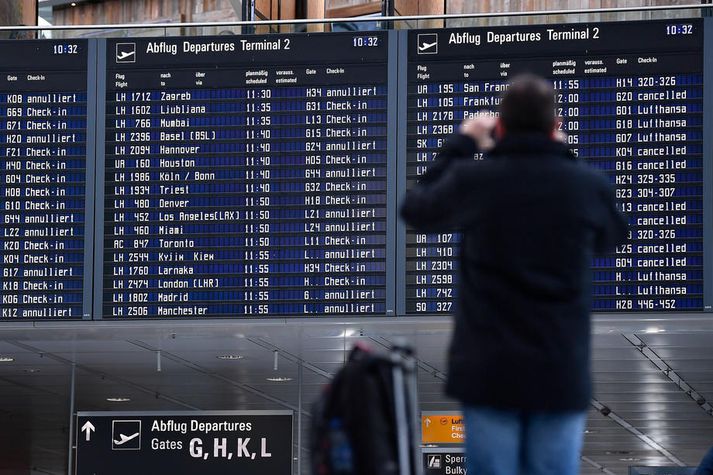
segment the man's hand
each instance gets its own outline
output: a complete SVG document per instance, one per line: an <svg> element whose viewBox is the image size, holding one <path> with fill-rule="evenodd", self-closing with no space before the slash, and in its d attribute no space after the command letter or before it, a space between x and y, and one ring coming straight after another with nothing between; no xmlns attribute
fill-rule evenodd
<svg viewBox="0 0 713 475"><path fill-rule="evenodd" d="M552 139L557 142L560 142L564 144L567 144L567 133L561 130L554 130L552 134Z"/></svg>
<svg viewBox="0 0 713 475"><path fill-rule="evenodd" d="M557 142L560 142L567 145L567 135L562 126L562 119L558 117L555 122L555 125L553 129L552 135L552 139Z"/></svg>
<svg viewBox="0 0 713 475"><path fill-rule="evenodd" d="M467 119L461 123L458 132L471 138L477 143L478 147L481 151L487 151L493 148L495 144L493 136L497 119L491 115L487 115L483 114L471 119Z"/></svg>

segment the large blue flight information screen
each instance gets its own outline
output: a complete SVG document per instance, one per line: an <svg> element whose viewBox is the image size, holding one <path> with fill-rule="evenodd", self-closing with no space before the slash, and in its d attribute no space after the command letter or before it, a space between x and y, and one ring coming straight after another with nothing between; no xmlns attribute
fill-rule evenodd
<svg viewBox="0 0 713 475"><path fill-rule="evenodd" d="M531 71L553 80L557 96L557 110L570 144L579 159L604 172L615 187L619 206L628 216L630 227L629 240L612 254L594 258L593 310L602 311L665 311L704 310L703 297L703 23L700 19L678 22L657 22L582 24L418 31L408 32L407 187L412 186L425 171L439 147L463 119L483 110L495 111L508 79L518 72ZM420 234L408 229L406 236L406 282L405 305L407 314L449 313L456 300L458 233Z"/></svg>
<svg viewBox="0 0 713 475"><path fill-rule="evenodd" d="M593 311L700 311L710 309L710 282L704 290L705 228L710 227L711 151L704 148L704 101L711 101L711 92L704 93L704 20L592 23L391 32L0 42L0 108L2 272L1 319L286 317L425 315L452 313L457 296L459 233L420 234L397 223L397 199L423 175L439 148L462 120L484 110L494 112L509 80L520 71L534 72L553 80L563 132L578 159L608 175L630 224L629 239L612 254L593 258Z"/></svg>
<svg viewBox="0 0 713 475"><path fill-rule="evenodd" d="M396 157L387 157L387 34L380 32L364 34L323 34L119 40L107 41L103 286L102 318L240 317L334 315L385 315L386 310L387 161Z"/></svg>
<svg viewBox="0 0 713 475"><path fill-rule="evenodd" d="M92 278L85 265L85 227L93 222L86 212L87 120L87 41L4 41L0 42L0 149L2 156L0 179L1 216L2 294L0 319L73 319L89 315L90 302L84 299L85 280Z"/></svg>

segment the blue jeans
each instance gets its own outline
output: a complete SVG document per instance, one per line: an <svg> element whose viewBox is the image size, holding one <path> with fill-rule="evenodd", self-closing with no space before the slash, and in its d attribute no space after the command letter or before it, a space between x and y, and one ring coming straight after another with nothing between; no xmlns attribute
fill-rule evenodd
<svg viewBox="0 0 713 475"><path fill-rule="evenodd" d="M578 412L526 412L494 409L485 407L471 407L465 406L464 413L466 432L467 475L575 475L579 473L580 455L586 420L586 411Z"/></svg>

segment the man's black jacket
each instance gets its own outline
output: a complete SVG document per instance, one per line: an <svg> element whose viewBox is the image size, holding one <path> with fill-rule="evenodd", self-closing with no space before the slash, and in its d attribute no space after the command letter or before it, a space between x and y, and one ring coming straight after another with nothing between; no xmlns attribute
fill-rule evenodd
<svg viewBox="0 0 713 475"><path fill-rule="evenodd" d="M711 447L702 460L699 465L694 475L713 475L713 447Z"/></svg>
<svg viewBox="0 0 713 475"><path fill-rule="evenodd" d="M406 195L401 212L406 222L422 232L461 231L460 270L455 327L450 349L447 393L467 404L533 411L557 411L582 410L588 406L591 394L590 355L591 262L594 253L610 251L627 238L626 218L616 209L614 192L605 177L577 160L565 145L539 135L506 137L481 161L471 160L477 151L475 141L457 134L441 150L437 159L415 188Z"/></svg>

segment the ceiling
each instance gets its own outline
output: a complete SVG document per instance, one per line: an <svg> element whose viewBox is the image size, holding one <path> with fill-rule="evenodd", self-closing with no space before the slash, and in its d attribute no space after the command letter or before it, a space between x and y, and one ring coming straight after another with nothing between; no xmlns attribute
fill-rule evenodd
<svg viewBox="0 0 713 475"><path fill-rule="evenodd" d="M359 339L383 350L396 340L405 339L417 349L420 367L418 381L421 410L446 411L458 408L441 394L446 368L445 352L450 334L450 320L443 318L352 319L348 320L314 319L286 320L105 322L18 322L0 324L0 355L16 358L14 362L0 364L0 475L66 473L72 368L75 364L76 411L120 410L139 411L288 409L300 411L300 363L302 387L302 435L303 441L309 424L310 406L329 377L339 369L352 345ZM685 315L648 315L644 318L613 314L596 317L593 327L593 368L596 391L591 407L581 473L628 475L628 465L696 465L713 440L713 317ZM216 357L227 354L241 355L243 359L226 362ZM107 397L129 397L131 402L109 403ZM266 378L276 376L292 378L289 382L269 382ZM303 450L302 471L307 474L306 454Z"/></svg>

